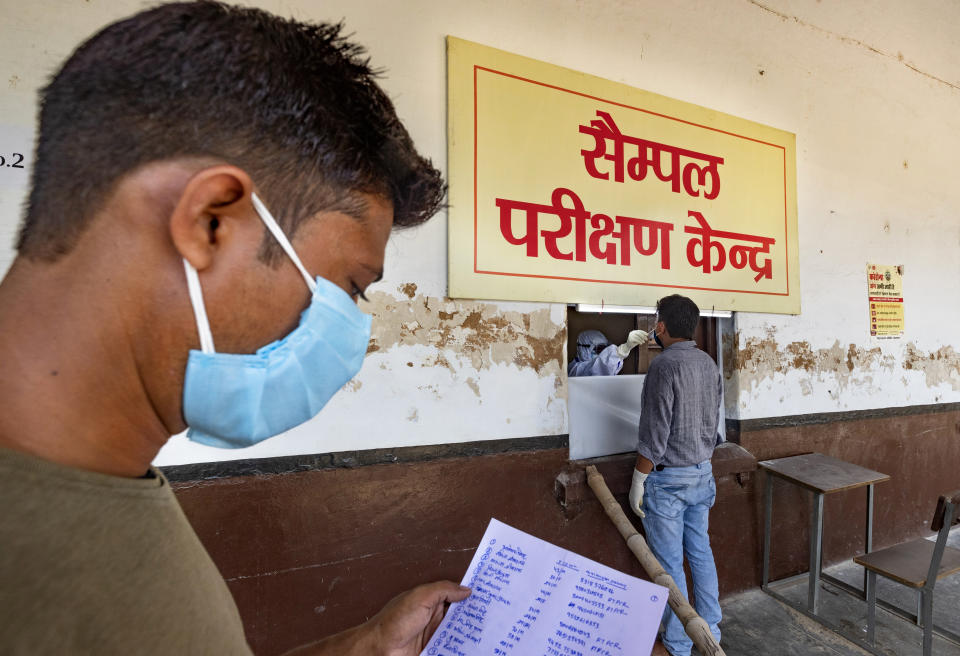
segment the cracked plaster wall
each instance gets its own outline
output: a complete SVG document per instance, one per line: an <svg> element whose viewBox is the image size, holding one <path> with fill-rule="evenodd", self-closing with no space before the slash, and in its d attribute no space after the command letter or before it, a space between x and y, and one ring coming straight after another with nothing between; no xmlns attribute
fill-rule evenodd
<svg viewBox="0 0 960 656"><path fill-rule="evenodd" d="M890 349L878 346L861 346L852 342L843 345L837 338L827 346L814 348L808 340L778 341L777 330L767 325L763 335L745 336L738 332L726 335L723 342L726 395L739 405L734 409L728 400L728 415L738 411L740 418L762 417L894 406L917 405L956 401L960 390L960 355L951 344L932 351L922 351L912 340Z"/></svg>
<svg viewBox="0 0 960 656"><path fill-rule="evenodd" d="M960 5L952 0L812 2L782 0L676 1L482 0L470 3L375 0L264 0L255 4L281 14L316 20L344 20L356 40L366 45L374 65L387 68L382 82L420 149L446 169L445 35L450 34L600 76L797 133L801 316L745 314L727 322L728 416L746 418L960 401L958 354L960 350L960 187L954 182L960 133ZM371 351L360 375L313 421L286 436L242 452L215 451L175 438L159 457L162 464L565 433L567 428L562 357L563 306L446 300L446 227L443 213L424 226L395 234L388 246L385 280L372 289L370 310L377 314ZM143 8L141 0L24 2L0 0L0 19L6 46L0 58L0 134L30 134L36 110L36 90L67 53L102 24ZM904 264L907 333L903 341L872 345L867 335L865 263ZM26 182L0 172L0 270L8 265Z"/></svg>

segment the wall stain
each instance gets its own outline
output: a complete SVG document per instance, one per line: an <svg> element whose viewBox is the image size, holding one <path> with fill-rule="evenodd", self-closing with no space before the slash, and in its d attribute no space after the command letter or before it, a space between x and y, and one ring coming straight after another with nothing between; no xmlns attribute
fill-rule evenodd
<svg viewBox="0 0 960 656"><path fill-rule="evenodd" d="M553 323L550 308L538 309L531 312L504 311L494 303L424 296L409 296L416 286L410 283L399 287L409 298L398 298L383 292L368 292L369 301L360 308L373 315L372 336L366 353L388 351L397 346L424 345L440 351L417 363L422 367L443 366L456 375L457 370L448 358L451 352L468 361L474 370L488 369L498 363L533 369L542 377L555 376L562 379L566 334L565 322Z"/></svg>
<svg viewBox="0 0 960 656"><path fill-rule="evenodd" d="M960 390L960 354L951 346L942 347L936 351L925 355L918 350L912 342L906 345L905 359L903 365L905 369L920 371L924 374L927 387L934 387L944 384L950 384L953 390Z"/></svg>
<svg viewBox="0 0 960 656"><path fill-rule="evenodd" d="M442 398L439 385L433 384L427 385L421 385L416 388L422 392L428 392L432 394L438 400Z"/></svg>
<svg viewBox="0 0 960 656"><path fill-rule="evenodd" d="M467 384L475 394L478 398L482 398L481 395L479 386L478 381L474 378L467 378L466 382Z"/></svg>
<svg viewBox="0 0 960 656"><path fill-rule="evenodd" d="M942 347L935 352L924 354L911 342L906 344L902 362L893 354L885 354L879 346L870 348L851 343L845 347L837 340L830 347L814 349L808 341L796 341L783 345L778 343L775 329L767 327L765 336L748 337L742 340L739 332L724 336L722 345L724 362L725 392L728 396L752 389L765 379L772 379L778 374L784 375L792 371L805 372L808 376L800 380L800 388L803 395L813 394L813 381L829 376L836 379L836 387L829 390L832 396L853 383L871 385L874 376L884 371L887 377L898 368L923 371L928 388L950 383L954 390L960 390L960 354L951 346Z"/></svg>
<svg viewBox="0 0 960 656"><path fill-rule="evenodd" d="M398 291L406 295L407 297L412 299L416 295L417 285L411 282L412 283L406 283L398 287Z"/></svg>

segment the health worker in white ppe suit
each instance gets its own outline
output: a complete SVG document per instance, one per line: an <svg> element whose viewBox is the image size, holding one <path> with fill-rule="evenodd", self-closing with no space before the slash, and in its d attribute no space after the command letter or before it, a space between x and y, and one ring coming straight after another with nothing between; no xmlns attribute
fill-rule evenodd
<svg viewBox="0 0 960 656"><path fill-rule="evenodd" d="M577 356L568 366L568 376L605 376L616 375L622 369L623 361L635 347L646 343L649 337L646 332L639 330L634 330L630 332L625 343L618 346L612 345L603 333L597 330L586 330L579 334L577 340Z"/></svg>

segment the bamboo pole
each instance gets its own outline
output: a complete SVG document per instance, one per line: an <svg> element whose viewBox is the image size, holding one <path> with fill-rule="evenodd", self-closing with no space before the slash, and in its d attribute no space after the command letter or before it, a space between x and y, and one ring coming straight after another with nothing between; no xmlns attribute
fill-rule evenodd
<svg viewBox="0 0 960 656"><path fill-rule="evenodd" d="M588 483L602 505L605 512L617 528L631 550L653 582L669 589L668 604L681 621L687 634L703 656L726 656L712 634L707 623L693 609L672 578L663 568L651 551L645 540L636 530L608 488L602 476L592 464L586 468Z"/></svg>

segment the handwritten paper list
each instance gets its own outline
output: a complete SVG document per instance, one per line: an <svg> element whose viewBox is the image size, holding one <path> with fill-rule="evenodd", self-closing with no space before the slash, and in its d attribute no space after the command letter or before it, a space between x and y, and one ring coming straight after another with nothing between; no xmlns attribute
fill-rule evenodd
<svg viewBox="0 0 960 656"><path fill-rule="evenodd" d="M421 656L524 656L542 654L549 656L606 656L647 655L651 652L667 597L665 588L619 572L522 532L492 518L462 582L474 591L466 600L452 605Z"/></svg>

